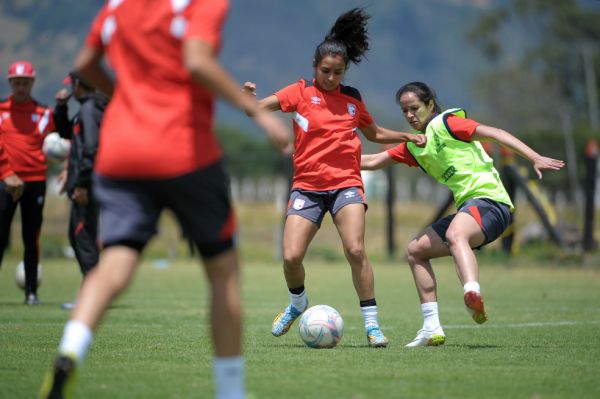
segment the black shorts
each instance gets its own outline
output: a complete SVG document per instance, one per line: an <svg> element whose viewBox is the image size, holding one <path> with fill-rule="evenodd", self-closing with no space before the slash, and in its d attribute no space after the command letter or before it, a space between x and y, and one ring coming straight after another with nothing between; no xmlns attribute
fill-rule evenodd
<svg viewBox="0 0 600 399"><path fill-rule="evenodd" d="M320 227L323 219L326 212L330 212L333 217L341 208L349 204L356 203L364 204L367 208L367 204L363 190L359 187L350 187L326 191L311 191L299 189L293 189L290 195L286 216L291 215L299 215L311 221Z"/></svg>
<svg viewBox="0 0 600 399"><path fill-rule="evenodd" d="M157 225L161 211L165 208L170 209L175 215L181 227L183 235L196 244L201 255L206 258L218 255L233 247L236 230L235 218L230 199L227 176L220 162L207 167L178 177L163 179L141 179L137 180L113 179L95 175L94 180L95 195L100 206L100 230L99 237L103 246L125 245L141 251L157 230Z"/></svg>
<svg viewBox="0 0 600 399"><path fill-rule="evenodd" d="M510 207L506 204L495 201L485 198L476 198L464 202L458 210L458 212L462 212L470 214L477 222L481 228L485 238L484 242L478 248L483 246L492 242L500 236L512 222L512 215L510 211ZM452 214L438 220L431 225L434 231L446 242L446 232L449 226L456 214Z"/></svg>

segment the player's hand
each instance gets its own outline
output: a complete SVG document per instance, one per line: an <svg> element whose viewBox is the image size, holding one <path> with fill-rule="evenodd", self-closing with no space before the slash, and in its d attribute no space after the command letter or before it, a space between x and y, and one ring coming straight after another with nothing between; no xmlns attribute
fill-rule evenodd
<svg viewBox="0 0 600 399"><path fill-rule="evenodd" d="M411 141L419 147L424 148L427 142L426 136L423 134L416 134L411 136Z"/></svg>
<svg viewBox="0 0 600 399"><path fill-rule="evenodd" d="M55 100L57 105L65 105L68 101L71 96L67 89L63 88L58 91L55 96Z"/></svg>
<svg viewBox="0 0 600 399"><path fill-rule="evenodd" d="M86 206L89 202L88 192L87 188L81 187L75 187L72 197L71 197L73 201L79 205Z"/></svg>
<svg viewBox="0 0 600 399"><path fill-rule="evenodd" d="M12 196L13 202L17 202L23 193L24 187L24 182L15 174L9 176L4 179L5 186L5 190Z"/></svg>
<svg viewBox="0 0 600 399"><path fill-rule="evenodd" d="M256 84L252 82L245 82L242 88L242 91L253 96L256 96Z"/></svg>
<svg viewBox="0 0 600 399"><path fill-rule="evenodd" d="M258 126L263 129L269 138L280 151L285 155L289 155L292 153L291 132L288 126L280 119L274 115L263 110L259 110L255 115L254 119Z"/></svg>
<svg viewBox="0 0 600 399"><path fill-rule="evenodd" d="M542 170L560 170L565 165L564 161L551 158L543 156L539 156L533 160L533 167L539 179L542 179Z"/></svg>

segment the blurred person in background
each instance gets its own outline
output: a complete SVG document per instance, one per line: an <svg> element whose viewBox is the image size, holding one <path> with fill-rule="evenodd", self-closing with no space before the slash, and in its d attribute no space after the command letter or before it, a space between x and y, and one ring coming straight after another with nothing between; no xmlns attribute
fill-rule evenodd
<svg viewBox="0 0 600 399"><path fill-rule="evenodd" d="M501 129L481 124L466 117L466 112L459 108L443 111L433 90L423 82L412 82L403 86L397 91L396 100L409 124L413 129L426 135L428 144L422 149L408 142L377 154L362 155L361 169L372 170L399 163L420 168L440 183L446 185L453 194L457 213L441 218L418 234L409 244L406 253L419 296L424 323L414 339L405 347L434 346L443 345L447 339L439 320L436 278L430 261L434 258L452 256L460 282L463 286L463 297L466 308L475 322L481 324L488 320L481 291L477 259L473 250L492 242L500 236L510 224L514 207L490 158L479 141L495 142L529 160L541 180L543 170L560 170L564 165L563 161L542 156L511 134Z"/></svg>
<svg viewBox="0 0 600 399"><path fill-rule="evenodd" d="M11 225L17 206L20 206L22 235L24 249L23 258L25 273L25 305L37 305L41 303L37 294L38 266L40 258L39 243L46 189L46 158L42 150L43 141L47 133L55 130L52 110L34 99L31 94L36 75L33 65L27 61L18 61L9 66L8 79L12 94L6 99L0 100L0 266L9 241Z"/></svg>
<svg viewBox="0 0 600 399"><path fill-rule="evenodd" d="M240 399L245 397L239 264L236 242L236 223L219 146L213 125L215 95L222 97L237 108L255 116L255 121L281 149L289 148L290 132L283 122L258 108L255 98L243 92L216 59L221 42L221 29L228 11L228 1L123 0L106 2L96 17L84 45L77 58L75 69L81 77L111 98L102 122L99 147L94 168L93 188L100 207L100 241L103 247L99 263L85 278L59 346L59 353L40 390L40 398L62 398L71 396L77 370L82 364L92 342L93 334L108 307L131 282L145 246L155 233L161 212L165 207L173 211L186 237L194 241L202 260L210 288L210 321L214 351L213 367L216 397L220 399ZM102 61L105 55L116 76L115 81L104 68Z"/></svg>
<svg viewBox="0 0 600 399"><path fill-rule="evenodd" d="M56 94L55 119L56 127L61 136L71 138L71 147L65 171L58 177L61 185L61 193L66 191L68 198L72 201L70 214L68 235L70 244L73 249L82 274L84 278L93 267L97 265L99 257L99 248L97 236L98 227L99 207L93 195L92 184L92 173L98 146L100 125L107 105L107 99L104 95L97 93L94 87L85 81L75 72L71 72L63 82L71 85L71 92L63 88ZM70 122L68 116L68 101L72 95L79 104L79 109ZM61 305L63 309L71 311L74 307L74 302L68 302Z"/></svg>
<svg viewBox="0 0 600 399"><path fill-rule="evenodd" d="M377 125L368 111L357 89L341 84L350 63L359 64L369 47L367 30L368 14L359 7L340 15L323 41L316 48L313 61L314 80L300 80L259 101L260 108L294 114L294 176L285 222L283 242L283 270L288 290L289 304L272 322L272 334L278 337L284 335L308 306L303 260L310 244L317 232L326 213L330 212L341 239L345 255L351 267L352 278L363 317L368 345L383 348L389 344L379 325L373 271L366 254L364 245L366 202L360 168L361 141L357 133L359 129L368 140L380 143L394 143L411 141L424 146L424 136L393 131ZM247 82L244 87L247 92L255 93L255 83Z"/></svg>

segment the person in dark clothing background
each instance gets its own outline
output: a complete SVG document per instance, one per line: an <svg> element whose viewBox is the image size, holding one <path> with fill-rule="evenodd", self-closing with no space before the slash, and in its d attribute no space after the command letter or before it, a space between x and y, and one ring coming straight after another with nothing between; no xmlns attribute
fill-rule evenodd
<svg viewBox="0 0 600 399"><path fill-rule="evenodd" d="M65 173L61 174L62 192L66 192L72 202L69 223L69 240L84 278L91 269L98 263L99 249L97 239L99 208L92 194L92 172L98 146L100 124L107 104L107 99L101 94L96 92L94 87L80 78L76 73L72 72L64 79L63 83L71 85L71 94L64 88L56 94L55 123L61 137L71 137L71 148ZM71 95L79 102L80 106L79 110L70 121L68 117L68 100ZM74 308L74 302L68 302L61 305L63 309L70 310Z"/></svg>

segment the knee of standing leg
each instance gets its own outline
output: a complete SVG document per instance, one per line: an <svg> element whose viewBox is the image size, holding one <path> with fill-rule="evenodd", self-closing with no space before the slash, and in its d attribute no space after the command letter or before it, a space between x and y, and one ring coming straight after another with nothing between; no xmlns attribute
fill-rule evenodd
<svg viewBox="0 0 600 399"><path fill-rule="evenodd" d="M365 256L365 252L364 245L357 243L358 244L354 244L347 246L344 250L345 252L347 257L354 259L359 260L363 259Z"/></svg>
<svg viewBox="0 0 600 399"><path fill-rule="evenodd" d="M303 257L301 253L297 251L291 250L284 250L283 257L283 261L286 266L296 266L302 263Z"/></svg>

